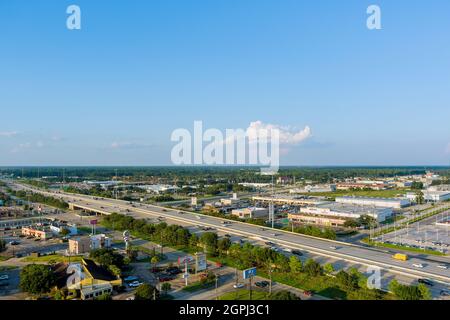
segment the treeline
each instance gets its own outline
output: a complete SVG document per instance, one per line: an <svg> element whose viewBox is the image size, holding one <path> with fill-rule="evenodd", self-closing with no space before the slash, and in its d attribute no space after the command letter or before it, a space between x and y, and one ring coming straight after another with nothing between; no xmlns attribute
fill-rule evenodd
<svg viewBox="0 0 450 320"><path fill-rule="evenodd" d="M20 190L22 191L13 191L12 189L11 194L14 196L23 200L31 201L32 202L39 203L54 207L61 209L68 209L68 203L62 200L52 197L48 197L40 194L27 192Z"/></svg>
<svg viewBox="0 0 450 320"><path fill-rule="evenodd" d="M302 226L294 227L293 232L306 235L322 238L333 240L337 239L336 238L336 232L330 228L322 228L314 226L308 225L304 225L306 226ZM291 231L292 229L288 227L285 227L284 230Z"/></svg>
<svg viewBox="0 0 450 320"><path fill-rule="evenodd" d="M63 176L66 181L101 180L109 180L117 174L120 180L144 181L151 178L161 183L174 183L181 185L186 185L192 182L206 184L228 183L235 184L242 182L271 182L271 176L260 175L260 167L245 166L247 167L120 167L116 168L110 167L50 167L2 168L2 174L12 174L17 177L33 179L44 176L51 177L46 180L50 182L63 181ZM450 169L446 167L429 167L305 167L280 167L279 176L286 176L295 177L298 182L302 180L311 180L324 183L333 181L333 179L342 179L357 176L372 178L379 177L379 178L417 174L423 174L429 170L444 176L450 177Z"/></svg>

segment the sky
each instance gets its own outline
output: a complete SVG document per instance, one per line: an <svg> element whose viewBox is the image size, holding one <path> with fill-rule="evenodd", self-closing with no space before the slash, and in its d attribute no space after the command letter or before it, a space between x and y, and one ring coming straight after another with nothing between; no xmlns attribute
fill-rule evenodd
<svg viewBox="0 0 450 320"><path fill-rule="evenodd" d="M450 161L450 2L446 0L414 1L348 0L344 1L324 0L310 1L288 0L185 0L117 1L52 0L42 1L0 0L0 166L23 165L171 165L172 132L180 127L193 131L194 121L202 121L204 128L245 129L255 125L279 128L287 139L282 145L281 165L448 165ZM73 3L81 8L81 30L68 30L66 8ZM366 25L368 6L373 4L381 8L381 30L369 30Z"/></svg>

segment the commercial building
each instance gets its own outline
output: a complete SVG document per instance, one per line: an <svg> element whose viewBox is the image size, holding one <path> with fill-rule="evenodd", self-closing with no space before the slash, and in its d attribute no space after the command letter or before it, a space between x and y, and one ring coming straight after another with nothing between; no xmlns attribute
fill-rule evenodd
<svg viewBox="0 0 450 320"><path fill-rule="evenodd" d="M275 195L274 197L266 196L256 196L252 197L252 200L255 201L270 203L273 202L273 203L283 205L283 204L292 205L297 205L301 206L310 205L317 205L322 204L327 202L328 201L317 199L318 198L298 197L286 195Z"/></svg>
<svg viewBox="0 0 450 320"><path fill-rule="evenodd" d="M290 221L295 224L314 224L323 226L336 227L343 226L347 219L342 218L338 217L334 217L315 215L301 214L289 213L288 216L289 221Z"/></svg>
<svg viewBox="0 0 450 320"><path fill-rule="evenodd" d="M328 203L315 206L306 207L300 208L300 213L305 214L317 216L330 217L336 218L351 219L357 219L364 215L371 216L379 222L383 222L393 214L392 208L384 207L377 207L363 206L341 203L332 202L328 202Z"/></svg>
<svg viewBox="0 0 450 320"><path fill-rule="evenodd" d="M112 244L112 239L108 237L104 234L97 234L99 235L94 235L90 236L91 247L91 251L92 250L103 248L110 248Z"/></svg>
<svg viewBox="0 0 450 320"><path fill-rule="evenodd" d="M383 207L387 207L391 208L398 209L411 205L411 201L409 199L401 198L389 198L367 197L341 196L343 197L336 197L335 201L338 203L350 204L357 205L366 206Z"/></svg>
<svg viewBox="0 0 450 320"><path fill-rule="evenodd" d="M308 185L303 188L297 188L291 189L288 191L292 194L299 193L315 193L332 192L336 191L336 185L334 184L330 184L328 185Z"/></svg>
<svg viewBox="0 0 450 320"><path fill-rule="evenodd" d="M79 255L90 252L91 245L91 241L89 237L81 237L79 238L69 239L69 246L68 253L71 255Z"/></svg>
<svg viewBox="0 0 450 320"><path fill-rule="evenodd" d="M337 190L341 190L360 189L383 190L384 190L388 189L393 187L392 186L388 184L384 183L380 183L374 182L370 183L358 182L344 182L342 183L337 183L336 186Z"/></svg>
<svg viewBox="0 0 450 320"><path fill-rule="evenodd" d="M80 277L73 277L72 282L67 285L68 290L79 290L82 300L88 300L93 299L104 294L111 294L114 288L120 287L123 283L121 278L112 274L109 270L97 265L94 261L87 259L82 259L81 263L77 265L80 273Z"/></svg>
<svg viewBox="0 0 450 320"><path fill-rule="evenodd" d="M425 190L427 191L422 191L424 197L424 201L429 202L440 202L448 200L450 200L450 191L435 191ZM415 202L417 197L417 193L407 193L407 198Z"/></svg>
<svg viewBox="0 0 450 320"><path fill-rule="evenodd" d="M269 216L269 211L267 208L249 207L250 208L245 208L232 210L232 215L236 216L242 219L259 218L268 218Z"/></svg>
<svg viewBox="0 0 450 320"><path fill-rule="evenodd" d="M22 227L21 233L25 236L29 236L37 238L42 240L46 240L52 238L53 234L49 228L40 226L35 226L37 227Z"/></svg>
<svg viewBox="0 0 450 320"><path fill-rule="evenodd" d="M78 234L78 230L76 225L74 224L65 224L54 222L50 225L50 230L52 231L54 235L58 235L63 231L61 230L65 229L69 231L69 235L73 236Z"/></svg>

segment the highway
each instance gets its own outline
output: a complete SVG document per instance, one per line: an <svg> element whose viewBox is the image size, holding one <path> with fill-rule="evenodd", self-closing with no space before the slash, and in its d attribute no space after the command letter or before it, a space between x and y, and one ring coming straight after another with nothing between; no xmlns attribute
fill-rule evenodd
<svg viewBox="0 0 450 320"><path fill-rule="evenodd" d="M220 231L261 241L269 241L284 248L299 249L315 254L331 258L344 260L352 263L370 266L376 266L387 271L414 278L427 278L446 285L450 285L450 270L438 268L441 263L414 257L405 262L392 259L392 253L388 251L373 250L369 248L353 244L317 238L245 223L184 211L165 208L157 206L138 203L130 203L125 201L112 199L97 199L90 196L75 194L71 194L55 191L45 191L27 186L15 184L15 189L24 189L60 198L76 207L104 214L115 212L125 214L129 211L143 214L153 217L161 217L182 223L193 225L210 227ZM414 267L413 264L422 264L423 268ZM230 225L225 225L223 221L230 221Z"/></svg>

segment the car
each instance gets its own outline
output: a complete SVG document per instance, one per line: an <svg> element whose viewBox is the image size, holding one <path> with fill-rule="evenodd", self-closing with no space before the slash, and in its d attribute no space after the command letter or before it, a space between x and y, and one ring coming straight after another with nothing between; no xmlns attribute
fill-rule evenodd
<svg viewBox="0 0 450 320"><path fill-rule="evenodd" d="M438 264L437 268L444 269L448 269L448 266L443 264L439 265Z"/></svg>
<svg viewBox="0 0 450 320"><path fill-rule="evenodd" d="M414 267L417 268L424 268L424 265L419 263L415 263L411 265Z"/></svg>
<svg viewBox="0 0 450 320"><path fill-rule="evenodd" d="M440 295L443 296L450 296L450 291L445 289L444 289L440 291Z"/></svg>
<svg viewBox="0 0 450 320"><path fill-rule="evenodd" d="M14 241L9 242L9 244L13 246L21 244L19 242L14 240Z"/></svg>
<svg viewBox="0 0 450 320"><path fill-rule="evenodd" d="M178 211L178 214L182 214L180 215L186 214L182 211Z"/></svg>
<svg viewBox="0 0 450 320"><path fill-rule="evenodd" d="M138 281L138 277L134 276L129 276L123 279L125 282L131 282L129 283L133 282Z"/></svg>
<svg viewBox="0 0 450 320"><path fill-rule="evenodd" d="M143 283L138 281L134 281L128 284L128 286L132 288L136 288L143 284Z"/></svg>
<svg viewBox="0 0 450 320"><path fill-rule="evenodd" d="M244 288L245 285L241 283L236 283L238 284L233 285L233 288L238 289Z"/></svg>
<svg viewBox="0 0 450 320"><path fill-rule="evenodd" d="M227 234L225 234L224 237L229 238L231 238L231 235Z"/></svg>
<svg viewBox="0 0 450 320"><path fill-rule="evenodd" d="M269 241L268 241L264 243L269 246L273 246L275 244Z"/></svg>
<svg viewBox="0 0 450 320"><path fill-rule="evenodd" d="M125 299L128 301L132 301L136 299L134 298L136 297L132 296Z"/></svg>
<svg viewBox="0 0 450 320"><path fill-rule="evenodd" d="M297 250L292 250L292 254L299 256L303 256L303 253L301 251Z"/></svg>
<svg viewBox="0 0 450 320"><path fill-rule="evenodd" d="M176 275L182 273L182 271L177 267L170 267L166 269L166 272L171 275Z"/></svg>
<svg viewBox="0 0 450 320"><path fill-rule="evenodd" d="M309 297L313 296L313 292L309 290L307 290L303 292L304 295Z"/></svg>
<svg viewBox="0 0 450 320"><path fill-rule="evenodd" d="M270 283L267 281L258 281L260 282L256 282L255 285L260 288L266 288Z"/></svg>
<svg viewBox="0 0 450 320"><path fill-rule="evenodd" d="M9 276L7 275L0 275L0 280L2 281L10 279L9 278Z"/></svg>
<svg viewBox="0 0 450 320"><path fill-rule="evenodd" d="M329 248L333 250L337 250L338 248L335 246L330 246Z"/></svg>
<svg viewBox="0 0 450 320"><path fill-rule="evenodd" d="M279 235L276 233L271 233L271 236L276 237Z"/></svg>
<svg viewBox="0 0 450 320"><path fill-rule="evenodd" d="M292 253L293 250L289 248L283 248L283 251L290 253Z"/></svg>
<svg viewBox="0 0 450 320"><path fill-rule="evenodd" d="M273 247L269 248L275 252L279 252L281 250L279 248L275 247Z"/></svg>
<svg viewBox="0 0 450 320"><path fill-rule="evenodd" d="M167 282L173 280L174 280L174 276L169 274L162 274L160 275L159 276L159 281L162 282Z"/></svg>
<svg viewBox="0 0 450 320"><path fill-rule="evenodd" d="M427 279L418 279L418 283L427 285L428 286L432 286L434 285L433 282Z"/></svg>

